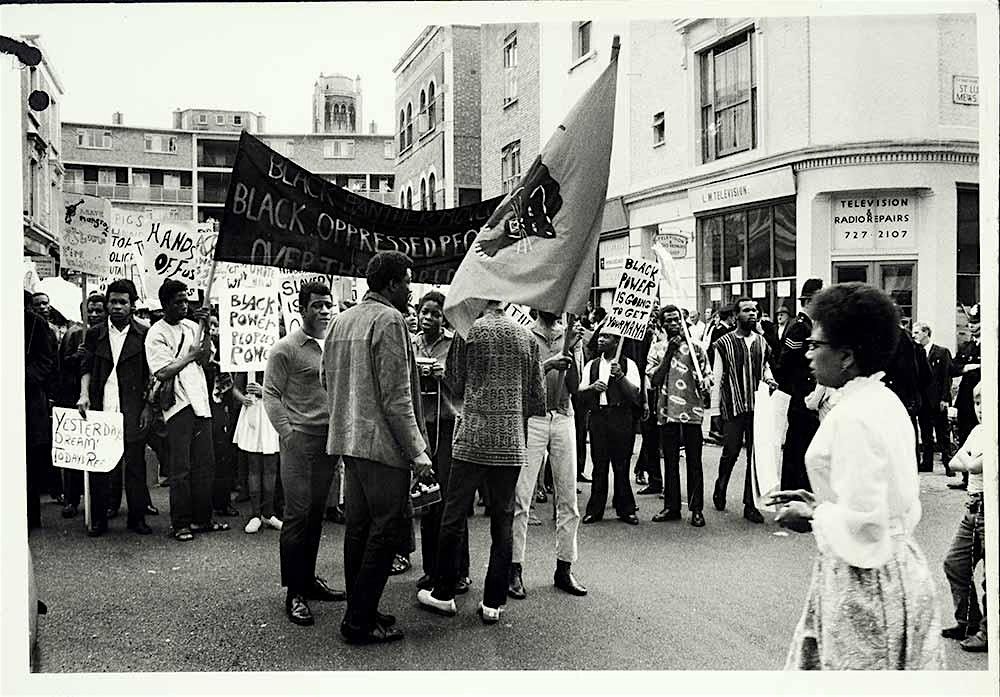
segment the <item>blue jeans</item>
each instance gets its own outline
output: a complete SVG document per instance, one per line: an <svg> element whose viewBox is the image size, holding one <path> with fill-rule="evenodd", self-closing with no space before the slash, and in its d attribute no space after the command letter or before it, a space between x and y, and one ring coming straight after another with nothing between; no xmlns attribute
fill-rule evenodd
<svg viewBox="0 0 1000 697"><path fill-rule="evenodd" d="M987 621L985 584L981 611L977 601L973 575L977 563L984 560L984 514L982 496L970 498L950 549L944 563L944 570L950 585L955 609L956 622L973 630L978 626L985 636Z"/></svg>

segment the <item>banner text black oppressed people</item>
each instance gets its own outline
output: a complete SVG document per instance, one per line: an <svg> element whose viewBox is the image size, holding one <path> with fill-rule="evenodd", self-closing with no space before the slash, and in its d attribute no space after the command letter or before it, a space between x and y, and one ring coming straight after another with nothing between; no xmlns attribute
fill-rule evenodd
<svg viewBox="0 0 1000 697"><path fill-rule="evenodd" d="M308 171L274 151L258 139L244 132L241 137L215 252L216 260L269 266L341 276L364 277L367 263L378 251L395 250L405 253L414 261L413 281L447 285L481 228L502 200L502 196L479 203L456 208L427 211L400 209L359 196Z"/></svg>

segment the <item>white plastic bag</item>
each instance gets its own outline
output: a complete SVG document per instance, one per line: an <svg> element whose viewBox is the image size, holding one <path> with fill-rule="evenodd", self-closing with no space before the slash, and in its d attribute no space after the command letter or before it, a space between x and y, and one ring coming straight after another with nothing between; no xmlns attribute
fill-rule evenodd
<svg viewBox="0 0 1000 697"><path fill-rule="evenodd" d="M753 494L758 508L763 508L763 500L780 487L780 474L781 452L784 430L787 426L787 402L782 406L783 401L780 396L776 399L771 394L767 384L761 381L755 394L753 434L754 438L752 480ZM775 395L782 394L776 391Z"/></svg>

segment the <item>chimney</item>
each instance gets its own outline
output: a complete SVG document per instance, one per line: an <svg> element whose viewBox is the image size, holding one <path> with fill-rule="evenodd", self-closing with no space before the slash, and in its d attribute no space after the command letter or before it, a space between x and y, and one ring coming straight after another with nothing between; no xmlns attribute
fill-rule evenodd
<svg viewBox="0 0 1000 697"><path fill-rule="evenodd" d="M123 125L123 115L121 111L117 111L112 114L112 125L117 125L119 126Z"/></svg>
<svg viewBox="0 0 1000 697"><path fill-rule="evenodd" d="M377 127L376 123L373 119L370 123L370 134L374 135L377 134Z"/></svg>

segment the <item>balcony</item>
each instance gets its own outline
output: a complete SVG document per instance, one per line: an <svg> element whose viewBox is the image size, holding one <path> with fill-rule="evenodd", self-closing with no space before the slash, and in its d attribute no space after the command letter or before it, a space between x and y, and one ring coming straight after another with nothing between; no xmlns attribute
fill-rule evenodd
<svg viewBox="0 0 1000 697"><path fill-rule="evenodd" d="M64 181L63 193L72 193L87 194L112 200L145 202L188 203L192 201L192 187L166 188L160 185L153 185L146 187L139 187L126 184L104 184L89 181L81 182Z"/></svg>
<svg viewBox="0 0 1000 697"><path fill-rule="evenodd" d="M398 206L398 192L388 191L382 191L359 189L361 190L350 189L351 193L391 206Z"/></svg>

